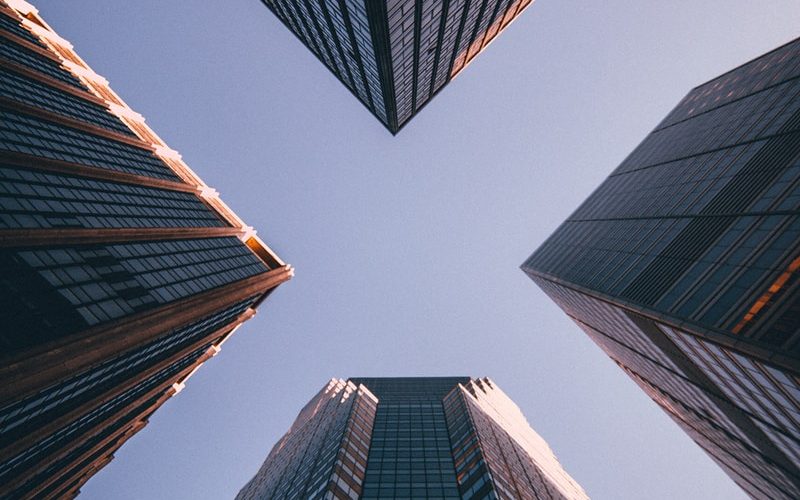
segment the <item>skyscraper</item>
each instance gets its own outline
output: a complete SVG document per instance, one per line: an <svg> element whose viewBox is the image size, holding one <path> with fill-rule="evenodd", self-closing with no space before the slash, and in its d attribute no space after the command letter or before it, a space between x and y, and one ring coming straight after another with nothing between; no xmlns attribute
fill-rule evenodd
<svg viewBox="0 0 800 500"><path fill-rule="evenodd" d="M181 160L108 86L39 16L35 8L21 0L0 0L0 347L0 498L64 498L76 495L81 485L112 458L116 449L146 424L149 415L179 390L197 367L219 351L221 345L277 285L291 277L292 271Z"/></svg>
<svg viewBox="0 0 800 500"><path fill-rule="evenodd" d="M524 271L753 498L800 498L800 223L800 42L799 38L692 90L625 160L522 266Z"/></svg>
<svg viewBox="0 0 800 500"><path fill-rule="evenodd" d="M306 46L394 135L399 130L530 4L532 0L396 0L389 1L349 0L262 0L266 5Z"/></svg>
<svg viewBox="0 0 800 500"><path fill-rule="evenodd" d="M333 379L303 408L291 428L273 448L257 474L239 493L237 500L276 498L376 499L380 498L477 499L487 498L512 499L588 499L579 485L565 472L544 440L532 430L517 406L490 380L465 377L435 378L369 378Z"/></svg>

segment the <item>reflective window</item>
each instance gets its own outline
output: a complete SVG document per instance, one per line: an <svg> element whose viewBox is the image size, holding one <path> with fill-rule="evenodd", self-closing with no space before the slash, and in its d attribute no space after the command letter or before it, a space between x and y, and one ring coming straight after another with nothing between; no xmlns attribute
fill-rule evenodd
<svg viewBox="0 0 800 500"><path fill-rule="evenodd" d="M143 149L30 116L8 110L0 110L0 149L15 152L128 173L176 181L181 181L165 164L150 152Z"/></svg>
<svg viewBox="0 0 800 500"><path fill-rule="evenodd" d="M24 169L0 164L0 228L56 228L65 227L84 228L183 227L224 227L225 223L194 194L147 187Z"/></svg>
<svg viewBox="0 0 800 500"><path fill-rule="evenodd" d="M53 60L24 48L5 39L0 46L0 57L22 65L65 83L81 89L86 90L82 83L67 70Z"/></svg>
<svg viewBox="0 0 800 500"><path fill-rule="evenodd" d="M139 348L107 361L100 365L27 398L0 409L0 442L9 442L30 431L31 426L35 426L49 417L48 411L55 410L59 416L97 396L115 385L136 377L138 373L171 355L176 351L201 339L232 321L252 304L257 297L253 297L189 325L166 332L158 339Z"/></svg>
<svg viewBox="0 0 800 500"><path fill-rule="evenodd" d="M48 86L37 81L5 70L0 70L0 96L43 109L51 111L98 126L111 131L133 136L133 132L104 107L53 87Z"/></svg>

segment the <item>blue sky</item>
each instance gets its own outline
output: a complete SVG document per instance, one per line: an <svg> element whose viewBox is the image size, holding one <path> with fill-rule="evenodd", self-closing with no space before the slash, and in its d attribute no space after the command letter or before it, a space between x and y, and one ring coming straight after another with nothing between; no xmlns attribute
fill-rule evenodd
<svg viewBox="0 0 800 500"><path fill-rule="evenodd" d="M41 14L175 150L285 260L296 267L296 278L281 286L210 362L117 453L117 458L84 486L84 499L229 499L255 473L274 442L286 431L302 405L332 377L454 375L491 376L519 405L535 429L547 440L566 469L595 499L743 498L742 493L704 453L517 268L691 88L800 35L800 5L796 0L606 1L538 0L395 138L256 0L202 1L48 1L36 2Z"/></svg>

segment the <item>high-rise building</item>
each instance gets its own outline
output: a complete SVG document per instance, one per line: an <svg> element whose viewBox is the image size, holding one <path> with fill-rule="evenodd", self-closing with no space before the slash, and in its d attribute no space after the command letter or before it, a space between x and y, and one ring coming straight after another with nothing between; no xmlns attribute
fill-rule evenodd
<svg viewBox="0 0 800 500"><path fill-rule="evenodd" d="M522 266L524 271L753 498L800 498L800 233L800 42L799 38L692 90L678 105Z"/></svg>
<svg viewBox="0 0 800 500"><path fill-rule="evenodd" d="M257 474L240 491L236 500L279 498L328 499L588 499L583 490L563 469L545 441L535 433L512 400L487 378L441 377L437 378L370 378L332 379L301 411L291 428L275 445Z"/></svg>
<svg viewBox="0 0 800 500"><path fill-rule="evenodd" d="M394 134L399 130L530 4L532 0L263 0L263 2L350 91Z"/></svg>
<svg viewBox="0 0 800 500"><path fill-rule="evenodd" d="M37 13L31 5L21 0L0 0L0 347L0 498L62 498L74 496L85 481L112 458L116 448L146 424L148 416L179 390L197 367L218 351L221 345L275 287L291 277L292 271L219 198L108 86Z"/></svg>

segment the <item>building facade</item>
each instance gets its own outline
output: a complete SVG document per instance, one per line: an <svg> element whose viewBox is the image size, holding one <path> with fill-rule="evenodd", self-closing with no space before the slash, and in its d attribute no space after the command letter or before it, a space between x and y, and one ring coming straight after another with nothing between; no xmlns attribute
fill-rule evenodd
<svg viewBox="0 0 800 500"><path fill-rule="evenodd" d="M800 233L800 42L799 38L692 90L679 104L521 267L528 275L753 498L800 498Z"/></svg>
<svg viewBox="0 0 800 500"><path fill-rule="evenodd" d="M453 78L530 4L533 0L404 0L382 1L356 0L262 0L265 4L308 48L393 134L398 132L423 106Z"/></svg>
<svg viewBox="0 0 800 500"><path fill-rule="evenodd" d="M1 0L0 9L0 311L0 498L64 498L76 495L81 485L112 458L115 450L146 424L148 416L183 387L183 383L204 361L218 352L221 345L277 285L290 278L293 272L185 164L109 87L38 14L36 9L22 0Z"/></svg>
<svg viewBox="0 0 800 500"><path fill-rule="evenodd" d="M517 406L490 380L465 377L441 377L437 378L369 378L333 379L304 407L290 429L273 448L257 474L240 491L236 500L279 498L338 499L588 499L578 484L565 472L544 440L532 430Z"/></svg>

